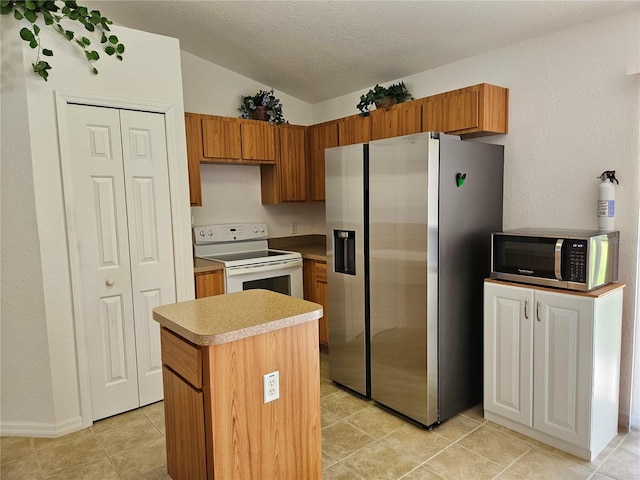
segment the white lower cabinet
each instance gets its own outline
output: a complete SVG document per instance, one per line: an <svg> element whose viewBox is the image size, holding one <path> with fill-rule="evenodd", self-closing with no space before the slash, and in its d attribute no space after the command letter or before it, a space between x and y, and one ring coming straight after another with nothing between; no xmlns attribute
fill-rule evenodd
<svg viewBox="0 0 640 480"><path fill-rule="evenodd" d="M615 284L585 293L546 289L488 280L484 284L484 407L485 418L587 460L592 461L616 435L618 422L618 402L623 285Z"/></svg>

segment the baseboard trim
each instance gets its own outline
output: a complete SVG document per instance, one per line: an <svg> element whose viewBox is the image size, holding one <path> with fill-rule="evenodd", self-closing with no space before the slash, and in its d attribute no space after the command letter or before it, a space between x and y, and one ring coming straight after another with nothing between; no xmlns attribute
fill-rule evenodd
<svg viewBox="0 0 640 480"><path fill-rule="evenodd" d="M5 436L36 437L53 438L59 437L64 435L84 428L81 415L67 420L59 424L31 423L0 423L0 435Z"/></svg>

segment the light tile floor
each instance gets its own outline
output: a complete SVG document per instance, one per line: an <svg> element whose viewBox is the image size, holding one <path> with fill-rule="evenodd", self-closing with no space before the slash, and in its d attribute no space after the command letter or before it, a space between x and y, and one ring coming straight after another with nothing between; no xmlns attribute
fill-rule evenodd
<svg viewBox="0 0 640 480"><path fill-rule="evenodd" d="M483 420L480 406L461 413L430 431L416 427L366 401L341 390L328 381L328 360L321 356L321 387L323 476L325 480L340 479L397 480L481 480L485 479L508 480L640 480L640 431L618 435L593 462L587 462L487 421ZM166 470L163 402L97 422L92 427L55 439L2 437L0 447L0 479L5 480L90 480L160 480L169 479Z"/></svg>

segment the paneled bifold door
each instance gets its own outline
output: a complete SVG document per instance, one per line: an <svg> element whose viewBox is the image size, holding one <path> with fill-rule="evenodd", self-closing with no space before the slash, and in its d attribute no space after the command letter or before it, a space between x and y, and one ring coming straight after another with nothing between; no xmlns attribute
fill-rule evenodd
<svg viewBox="0 0 640 480"><path fill-rule="evenodd" d="M163 399L159 325L152 319L152 309L157 305L176 302L168 170L164 115L152 113L70 104L68 108L68 141L70 156L65 173L70 176L65 188L68 207L68 229L73 239L78 266L74 271L75 292L80 292L78 315L85 326L89 366L92 419L97 420Z"/></svg>

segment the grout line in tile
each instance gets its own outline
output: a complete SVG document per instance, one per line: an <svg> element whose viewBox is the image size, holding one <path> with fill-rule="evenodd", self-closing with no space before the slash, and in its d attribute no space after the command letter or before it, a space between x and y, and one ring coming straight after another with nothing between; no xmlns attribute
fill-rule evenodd
<svg viewBox="0 0 640 480"><path fill-rule="evenodd" d="M621 447L624 440L631 434L628 431L625 435L615 447L611 449L611 451L605 456L589 478L591 478L597 474L599 474L608 478L616 478L609 475L600 472L600 469L603 467L605 463L614 453L620 449L626 451L624 452L633 453Z"/></svg>

